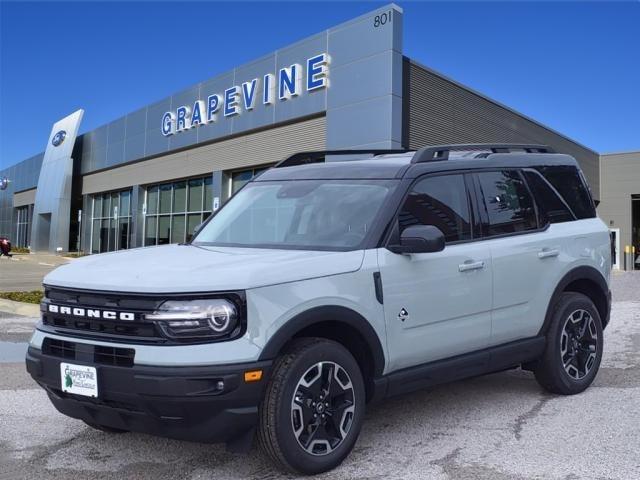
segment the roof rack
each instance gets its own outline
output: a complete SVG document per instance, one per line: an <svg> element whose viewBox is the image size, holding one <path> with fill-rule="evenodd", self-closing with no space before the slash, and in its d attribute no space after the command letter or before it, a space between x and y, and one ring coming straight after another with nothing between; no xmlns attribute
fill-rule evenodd
<svg viewBox="0 0 640 480"><path fill-rule="evenodd" d="M299 152L277 163L273 168L277 168L301 165L324 162L326 156L333 155L366 155L364 154L379 155L401 153L406 153L410 151L405 149L372 149L368 150L333 150L319 151Z"/></svg>
<svg viewBox="0 0 640 480"><path fill-rule="evenodd" d="M545 145L527 144L452 144L448 145L429 146L419 149L412 158L411 163L419 163L448 160L450 151L472 151L476 150L481 151L489 150L492 153L510 153L515 150L523 150L527 153L556 153L551 147Z"/></svg>

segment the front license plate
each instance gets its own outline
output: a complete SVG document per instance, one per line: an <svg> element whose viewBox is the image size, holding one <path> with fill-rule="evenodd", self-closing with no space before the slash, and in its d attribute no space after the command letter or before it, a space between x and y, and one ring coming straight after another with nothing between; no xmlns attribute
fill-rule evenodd
<svg viewBox="0 0 640 480"><path fill-rule="evenodd" d="M77 365L65 363L60 363L61 379L61 388L63 392L85 396L94 397L98 397L97 371L95 367Z"/></svg>

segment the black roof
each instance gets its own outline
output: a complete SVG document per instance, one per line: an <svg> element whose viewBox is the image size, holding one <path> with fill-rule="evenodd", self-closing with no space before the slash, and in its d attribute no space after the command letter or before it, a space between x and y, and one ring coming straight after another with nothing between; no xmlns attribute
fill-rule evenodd
<svg viewBox="0 0 640 480"><path fill-rule="evenodd" d="M323 179L389 179L414 178L425 173L490 168L518 168L548 166L579 166L571 155L552 153L529 153L525 151L504 151L503 147L488 148L477 146L470 150L466 150L453 146L457 148L441 147L429 147L416 151L391 151L387 154L377 150L369 154L363 151L351 151L309 152L297 154L284 161L255 178L256 181ZM536 151L549 147L537 146L530 146ZM349 160L336 160L339 156L352 158ZM286 166L289 159L294 159L292 166ZM446 148L446 156L434 152L443 152L442 148Z"/></svg>

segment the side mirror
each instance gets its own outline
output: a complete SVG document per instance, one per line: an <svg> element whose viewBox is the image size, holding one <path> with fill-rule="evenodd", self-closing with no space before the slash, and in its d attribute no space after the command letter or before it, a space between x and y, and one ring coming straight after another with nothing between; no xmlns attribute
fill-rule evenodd
<svg viewBox="0 0 640 480"><path fill-rule="evenodd" d="M445 246L445 238L443 232L437 227L430 225L416 225L408 227L402 232L399 245L388 246L388 249L394 253L402 254L423 253L430 253L442 251Z"/></svg>

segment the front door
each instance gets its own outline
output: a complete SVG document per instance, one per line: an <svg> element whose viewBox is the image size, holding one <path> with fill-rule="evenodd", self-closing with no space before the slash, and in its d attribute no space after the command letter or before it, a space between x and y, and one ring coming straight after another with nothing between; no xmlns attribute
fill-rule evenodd
<svg viewBox="0 0 640 480"><path fill-rule="evenodd" d="M473 217L465 174L449 174L425 177L416 183L408 196L398 217L398 235L406 227L417 224L434 225L445 233L446 245L442 252L405 255L395 254L384 248L377 251L383 287L390 371L400 369L485 348L489 342L491 322L492 282L491 254L488 247L481 242L473 242Z"/></svg>

